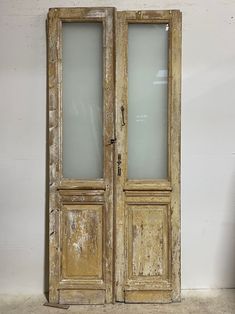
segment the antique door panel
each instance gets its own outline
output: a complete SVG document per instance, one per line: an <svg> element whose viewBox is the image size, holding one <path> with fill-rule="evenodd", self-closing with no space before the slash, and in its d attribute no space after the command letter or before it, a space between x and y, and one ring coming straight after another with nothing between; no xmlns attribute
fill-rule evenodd
<svg viewBox="0 0 235 314"><path fill-rule="evenodd" d="M116 23L116 118L117 142L115 154L117 163L115 172L116 192L116 221L115 225L116 231L115 272L116 280L116 300L128 302L168 302L180 300L180 209L179 205L180 187L180 62L180 41L181 15L179 11L129 11L127 12L117 12Z"/></svg>
<svg viewBox="0 0 235 314"><path fill-rule="evenodd" d="M114 136L114 96L113 27L113 8L59 8L49 10L48 23L49 28L48 41L48 47L49 61L48 66L49 96L49 144L50 218L50 284L49 298L51 303L86 304L100 304L113 302L113 171L113 146L109 143Z"/></svg>
<svg viewBox="0 0 235 314"><path fill-rule="evenodd" d="M103 205L64 205L62 209L62 232L63 250L64 250L62 258L64 259L62 262L62 278L74 278L83 279L93 277L96 279L102 279L102 237L103 239L102 230L102 217Z"/></svg>

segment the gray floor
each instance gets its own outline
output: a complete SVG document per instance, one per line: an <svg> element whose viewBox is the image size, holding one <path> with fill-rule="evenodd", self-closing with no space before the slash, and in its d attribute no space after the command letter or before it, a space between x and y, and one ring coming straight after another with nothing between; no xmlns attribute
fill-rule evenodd
<svg viewBox="0 0 235 314"><path fill-rule="evenodd" d="M221 290L186 290L182 291L182 302L175 304L154 305L148 304L122 304L118 303L114 305L84 306L71 306L68 310L46 307L42 305L45 301L44 296L24 296L17 295L13 296L7 295L0 295L0 314L17 314L15 313L24 314L32 314L57 313L55 314L84 313L86 314L93 313L99 314L104 313L119 313L126 314L130 313L139 314L145 313L148 314L152 313L183 314L202 314L206 313L217 314L223 313L235 314L235 289L225 289Z"/></svg>

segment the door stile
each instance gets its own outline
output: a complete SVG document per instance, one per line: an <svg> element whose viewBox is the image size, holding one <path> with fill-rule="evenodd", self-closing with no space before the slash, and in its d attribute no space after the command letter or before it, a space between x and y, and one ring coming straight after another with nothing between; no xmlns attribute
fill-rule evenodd
<svg viewBox="0 0 235 314"><path fill-rule="evenodd" d="M57 10L50 10L48 14L47 32L48 60L48 141L49 149L48 147L49 181L49 303L59 303L58 282L59 282L60 266L59 262L60 258L59 235L60 235L59 216L59 201L57 191L57 187L59 184L59 152L60 148L59 141L60 136L59 135L59 80L58 74L59 70L59 47L58 42L60 42L59 35L60 24Z"/></svg>
<svg viewBox="0 0 235 314"><path fill-rule="evenodd" d="M170 28L170 60L171 78L170 105L171 108L170 123L171 150L170 155L171 171L170 169L172 186L171 199L171 226L172 256L171 260L172 276L172 300L178 303L181 299L181 226L180 179L180 175L181 171L180 167L181 163L181 60L182 30L182 13L179 11L173 10Z"/></svg>
<svg viewBox="0 0 235 314"><path fill-rule="evenodd" d="M127 155L126 148L126 129L127 123L126 119L127 115L127 69L126 65L127 55L127 25L125 22L125 12L117 12L116 19L116 35L115 39L116 47L116 82L115 87L116 99L115 103L116 107L116 125L117 141L115 153L115 167L114 171L116 195L115 200L115 271L115 300L119 302L124 302L124 293L125 263L125 248L124 244L125 238L124 231L125 223L125 210L124 212L125 203L123 191L124 179L126 176L126 159ZM121 169L121 173L118 173L118 168ZM119 166L117 162L121 162Z"/></svg>
<svg viewBox="0 0 235 314"><path fill-rule="evenodd" d="M113 172L114 154L114 145L110 143L113 138L115 141L115 116L114 109L115 111L114 100L114 49L114 20L115 8L110 8L106 10L106 18L104 21L104 52L103 56L104 70L104 104L104 161L105 191L105 203L106 201L105 210L106 210L105 217L106 228L105 245L106 249L105 266L104 270L106 279L106 303L111 303L114 301L113 296L113 274L114 276L113 257L114 244L113 235L113 214L114 206L113 202L114 196L114 176Z"/></svg>

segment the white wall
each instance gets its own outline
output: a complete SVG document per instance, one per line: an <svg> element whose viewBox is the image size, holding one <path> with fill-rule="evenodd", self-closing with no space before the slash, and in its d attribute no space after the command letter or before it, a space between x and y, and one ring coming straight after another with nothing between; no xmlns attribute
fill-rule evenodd
<svg viewBox="0 0 235 314"><path fill-rule="evenodd" d="M49 7L62 6L115 6L119 9L181 9L183 13L183 79L182 102L182 288L235 287L235 95L235 0L229 0L157 0L142 0L110 1L100 0L82 1L70 0L66 1L30 0L0 0L0 172L0 293L38 293L43 292L45 204L45 138L46 116L46 50L45 19Z"/></svg>

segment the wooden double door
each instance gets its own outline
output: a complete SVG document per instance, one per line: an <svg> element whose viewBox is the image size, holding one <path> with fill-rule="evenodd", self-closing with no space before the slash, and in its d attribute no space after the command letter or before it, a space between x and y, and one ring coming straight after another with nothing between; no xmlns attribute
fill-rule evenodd
<svg viewBox="0 0 235 314"><path fill-rule="evenodd" d="M48 15L48 129L49 215L49 258L49 298L51 303L72 304L99 304L115 302L171 302L180 300L180 95L181 15L179 11L126 11L118 12L113 8L52 8Z"/></svg>

